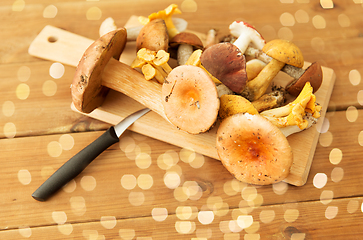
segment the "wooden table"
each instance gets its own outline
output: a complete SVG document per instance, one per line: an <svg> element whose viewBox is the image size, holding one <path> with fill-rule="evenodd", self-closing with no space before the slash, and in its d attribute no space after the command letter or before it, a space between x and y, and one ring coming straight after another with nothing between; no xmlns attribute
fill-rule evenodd
<svg viewBox="0 0 363 240"><path fill-rule="evenodd" d="M361 77L363 71L362 2L355 0L314 1L304 0L217 1L178 0L173 2L163 0L103 1L39 0L2 0L0 4L0 90L0 110L1 188L0 239L210 239L362 239L362 203L361 156L363 152L362 110L363 100ZM27 51L30 44L45 25L52 25L96 40L101 22L108 17L114 17L118 26L123 26L132 14L146 16L173 3L178 4L183 13L179 16L188 21L188 29L203 33L212 28L218 28L220 37L228 33L228 26L235 20L244 20L254 25L267 40L282 38L290 40L299 45L307 62L317 61L335 71L337 77L307 182L304 186L297 187L283 183L261 187L247 185L236 181L224 168L220 161L129 131L121 137L121 141L104 152L85 171L49 200L45 202L36 202L30 194L63 163L100 135L110 125L82 115L71 110L70 85L75 68L29 56Z"/></svg>

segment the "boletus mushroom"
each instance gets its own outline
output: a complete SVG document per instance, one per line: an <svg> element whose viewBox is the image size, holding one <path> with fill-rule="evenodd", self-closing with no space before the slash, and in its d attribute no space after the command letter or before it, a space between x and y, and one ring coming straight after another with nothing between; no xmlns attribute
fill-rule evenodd
<svg viewBox="0 0 363 240"><path fill-rule="evenodd" d="M177 53L177 59L178 65L184 65L192 54L194 50L201 49L203 49L203 44L199 37L195 34L190 32L181 32L173 37L170 41L169 44L170 44L170 48L175 49L176 49Z"/></svg>
<svg viewBox="0 0 363 240"><path fill-rule="evenodd" d="M242 95L251 101L256 100L262 96L266 91L270 85L273 79L286 64L294 66L298 68L302 68L304 64L304 59L301 50L293 43L289 41L281 39L276 39L269 42L264 45L262 49L268 56L272 57L272 59L261 71L254 79L248 82L243 90Z"/></svg>
<svg viewBox="0 0 363 240"><path fill-rule="evenodd" d="M127 40L127 34L126 29L123 28L118 30L112 31L104 35L93 43L85 52L78 65L75 74L72 85L71 84L72 99L73 103L78 110L82 112L89 113L102 104L109 90L110 89L102 85L102 76L107 64L112 57L118 61L125 47Z"/></svg>
<svg viewBox="0 0 363 240"><path fill-rule="evenodd" d="M304 87L306 83L307 82L311 82L310 83L313 88L313 93L315 93L320 87L322 83L323 78L323 74L321 66L318 62L314 62L306 69L298 79L295 79L288 83L285 88L287 92L293 96L298 96Z"/></svg>
<svg viewBox="0 0 363 240"><path fill-rule="evenodd" d="M155 19L150 21L141 29L139 34L136 40L136 50L138 51L143 48L150 49L148 50L156 51L163 50L167 52L169 43L169 38L166 25L164 20L162 19Z"/></svg>
<svg viewBox="0 0 363 240"><path fill-rule="evenodd" d="M241 93L245 87L247 82L246 63L245 57L238 47L230 43L225 42L212 45L203 52L200 58L202 65L209 73L215 77L230 89L234 92Z"/></svg>
<svg viewBox="0 0 363 240"><path fill-rule="evenodd" d="M293 159L292 150L286 138L278 128L266 119L260 115L255 115L239 113L224 119L218 129L216 143L217 151L221 161L228 171L234 175L236 179L250 184L265 185L276 183L286 178L289 174Z"/></svg>
<svg viewBox="0 0 363 240"><path fill-rule="evenodd" d="M197 134L205 132L211 128L216 121L220 104L216 87L209 75L202 69L198 67L190 65L183 65L174 68L166 78L162 88L162 101L165 114L169 121L178 128L192 134Z"/></svg>

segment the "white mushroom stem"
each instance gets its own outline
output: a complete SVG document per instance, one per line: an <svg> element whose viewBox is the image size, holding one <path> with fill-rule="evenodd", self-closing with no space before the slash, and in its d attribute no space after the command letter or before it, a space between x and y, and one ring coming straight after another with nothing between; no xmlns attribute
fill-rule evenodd
<svg viewBox="0 0 363 240"><path fill-rule="evenodd" d="M178 46L177 55L177 59L178 65L185 65L190 56L192 55L193 51L193 46L192 46L188 44L181 44Z"/></svg>
<svg viewBox="0 0 363 240"><path fill-rule="evenodd" d="M117 25L115 23L114 18L110 17L104 20L101 24L99 31L99 35L102 36L107 33L112 31L118 29ZM126 29L127 33L127 41L136 41L136 39L144 25L138 25L140 26L131 27ZM175 26L178 31L182 32L186 30L188 24L187 21L181 18L172 18L172 20Z"/></svg>
<svg viewBox="0 0 363 240"><path fill-rule="evenodd" d="M261 50L252 47L248 47L245 52L244 54L247 56L249 56L260 60L266 63L269 63L272 59L271 57L266 54ZM305 71L304 69L300 68L287 64L280 70L286 73L290 76L296 79L299 79Z"/></svg>
<svg viewBox="0 0 363 240"><path fill-rule="evenodd" d="M305 120L307 120L308 124L306 128L304 129L300 129L299 126L295 125L283 127L284 128L279 128L283 134L287 137L292 134L300 132L309 128L314 124L316 124L317 120L317 119L313 117L310 113L307 113L304 117Z"/></svg>
<svg viewBox="0 0 363 240"><path fill-rule="evenodd" d="M218 94L219 99L222 95L233 95L234 93L233 91L228 88L228 87L223 84L220 84L216 85L216 86Z"/></svg>
<svg viewBox="0 0 363 240"><path fill-rule="evenodd" d="M128 28L126 29L127 33L127 41L136 41L137 38L141 30L144 26L142 24L141 26L131 27L133 28Z"/></svg>
<svg viewBox="0 0 363 240"><path fill-rule="evenodd" d="M205 48L207 48L214 44L216 44L216 42L217 30L215 29L211 29L207 32L206 41Z"/></svg>
<svg viewBox="0 0 363 240"><path fill-rule="evenodd" d="M233 44L238 47L241 51L244 54L246 50L250 44L251 43L258 49L262 49L265 44L265 41L259 33L251 26L241 21L234 21L229 27L230 31L233 36L237 37L237 39Z"/></svg>

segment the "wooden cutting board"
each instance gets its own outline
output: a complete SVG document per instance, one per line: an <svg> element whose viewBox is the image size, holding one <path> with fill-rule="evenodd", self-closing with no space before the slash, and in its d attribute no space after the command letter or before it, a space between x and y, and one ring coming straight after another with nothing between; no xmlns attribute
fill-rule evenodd
<svg viewBox="0 0 363 240"><path fill-rule="evenodd" d="M315 93L317 102L322 105L321 117L316 125L302 132L292 135L287 138L292 148L294 159L290 174L284 181L295 186L301 186L306 183L314 155L319 136L319 127L323 122L336 77L334 71L329 68L323 67L323 82L321 88ZM136 132L180 147L189 149L212 158L219 159L215 146L218 124L212 129L209 132L197 135L192 135L179 130L156 113L151 112L146 115L134 123L129 129ZM52 26L46 26L34 40L31 44L28 51L30 55L41 58L62 63L71 66L77 66L78 63L84 52L93 40L77 35ZM124 94L111 90L102 106L87 115L91 117L114 125L130 114L144 107L144 106ZM128 42L120 60L125 63L130 64L134 59L136 55L135 46L135 42ZM292 78L281 72L275 78L275 84L284 86ZM137 25L137 17L133 16L125 26L129 27ZM204 42L206 35L197 33ZM71 107L75 112L76 110L71 103ZM306 68L311 63L305 63Z"/></svg>

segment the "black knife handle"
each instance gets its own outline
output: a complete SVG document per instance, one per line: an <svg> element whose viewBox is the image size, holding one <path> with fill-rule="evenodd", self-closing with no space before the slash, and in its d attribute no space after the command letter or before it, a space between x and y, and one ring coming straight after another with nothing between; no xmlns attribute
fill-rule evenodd
<svg viewBox="0 0 363 240"><path fill-rule="evenodd" d="M119 139L117 136L113 127L111 127L97 139L74 156L65 163L53 174L32 194L33 198L39 201L45 201L67 183L78 175L99 155L110 146L119 141Z"/></svg>

